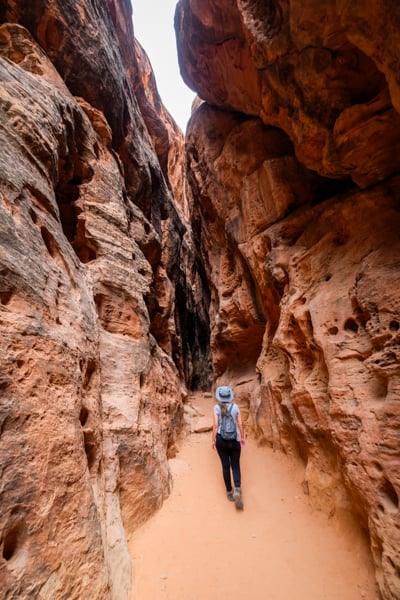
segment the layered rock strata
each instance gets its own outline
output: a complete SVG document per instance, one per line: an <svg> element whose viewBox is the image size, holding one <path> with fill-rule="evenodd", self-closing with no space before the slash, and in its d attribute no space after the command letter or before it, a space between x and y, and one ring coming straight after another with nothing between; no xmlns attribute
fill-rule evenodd
<svg viewBox="0 0 400 600"><path fill-rule="evenodd" d="M2 475L0 493L0 585L3 598L128 598L132 576L125 538L158 507L169 491L170 479L167 463L183 425L183 403L187 388L208 386L207 280L195 269L198 262L186 217L181 164L182 135L160 104L145 55L134 42L129 2L79 2L54 1L50 2L2 2L0 9L0 224L0 455Z"/></svg>
<svg viewBox="0 0 400 600"><path fill-rule="evenodd" d="M210 320L214 371L219 382L234 383L238 399L248 414L247 423L260 441L300 458L304 467L304 488L315 505L331 514L354 512L369 536L380 595L386 600L400 598L399 433L400 411L398 401L400 308L398 296L400 272L399 204L400 130L397 68L400 9L389 1L347 2L328 0L324 2L233 0L219 2L180 0L175 17L181 68L185 80L203 98L190 122L187 138L188 183L193 197L193 223L204 258L211 291Z"/></svg>

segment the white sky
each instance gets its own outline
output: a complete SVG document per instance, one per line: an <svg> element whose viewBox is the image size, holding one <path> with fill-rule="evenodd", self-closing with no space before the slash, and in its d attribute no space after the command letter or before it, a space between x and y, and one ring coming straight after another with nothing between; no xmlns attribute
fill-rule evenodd
<svg viewBox="0 0 400 600"><path fill-rule="evenodd" d="M175 33L174 28L174 16L177 0L132 0L133 14L133 20L135 36L143 47L148 55L155 74L158 90L164 104L180 127L185 132L187 122L190 116L192 102L195 95L184 83L180 75L177 57Z"/></svg>

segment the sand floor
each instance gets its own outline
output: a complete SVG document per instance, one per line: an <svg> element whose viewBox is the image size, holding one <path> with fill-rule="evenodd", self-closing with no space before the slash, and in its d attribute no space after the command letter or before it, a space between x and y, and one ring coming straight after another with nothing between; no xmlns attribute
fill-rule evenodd
<svg viewBox="0 0 400 600"><path fill-rule="evenodd" d="M211 446L211 433L190 434L183 442L178 456L170 461L174 484L172 492L159 511L137 531L130 545L133 564L133 600L265 600L377 600L372 563L365 544L353 530L310 508L294 466L283 455L258 446L250 439L242 450L242 482L244 510L239 512L226 498L218 456ZM208 404L201 407L205 414L211 414L213 401L208 398Z"/></svg>

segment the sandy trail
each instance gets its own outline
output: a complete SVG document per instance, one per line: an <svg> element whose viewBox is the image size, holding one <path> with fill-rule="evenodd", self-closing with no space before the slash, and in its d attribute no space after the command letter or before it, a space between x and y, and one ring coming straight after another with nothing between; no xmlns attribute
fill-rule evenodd
<svg viewBox="0 0 400 600"><path fill-rule="evenodd" d="M158 513L137 531L130 545L133 562L134 587L132 596L133 600L225 600L230 597L238 600L377 600L372 564L366 547L356 534L343 526L334 525L326 516L311 509L302 491L298 475L293 467L284 457L265 448L260 448L250 440L242 450L242 482L244 511L238 511L226 498L218 455L211 449L211 433L191 434L184 440L178 457L171 461L174 484L172 493ZM204 414L212 414L213 399L195 401Z"/></svg>

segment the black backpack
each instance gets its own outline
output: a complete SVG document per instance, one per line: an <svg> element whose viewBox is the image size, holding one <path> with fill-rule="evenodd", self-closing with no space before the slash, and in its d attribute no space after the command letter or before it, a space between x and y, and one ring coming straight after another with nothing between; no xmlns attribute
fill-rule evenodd
<svg viewBox="0 0 400 600"><path fill-rule="evenodd" d="M221 419L220 434L223 439L228 440L236 440L237 436L237 431L236 422L235 418L231 415L233 404L231 404L226 413L223 417L221 413Z"/></svg>

